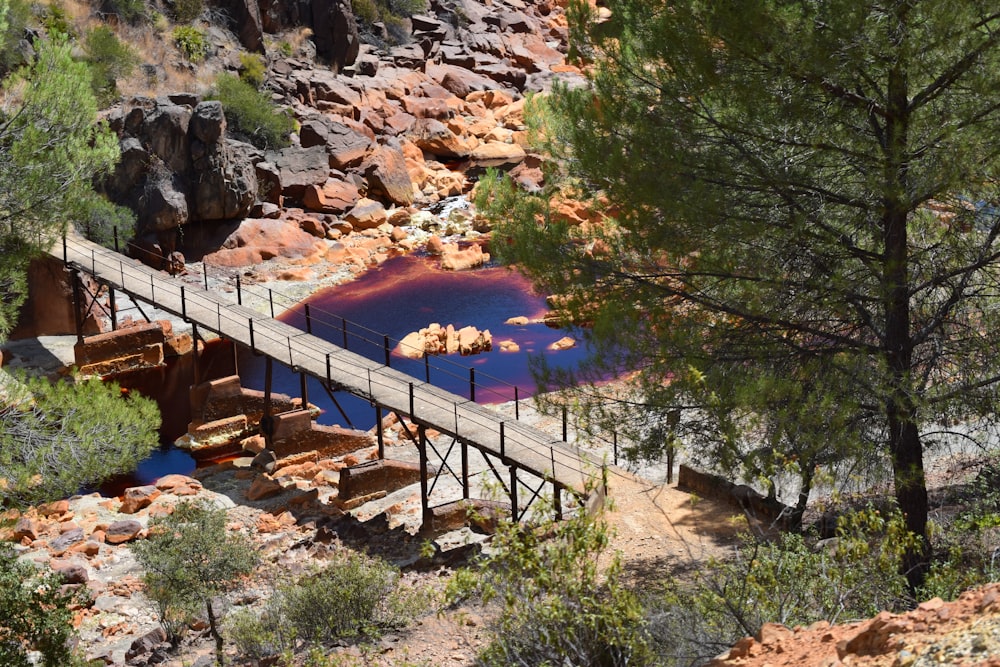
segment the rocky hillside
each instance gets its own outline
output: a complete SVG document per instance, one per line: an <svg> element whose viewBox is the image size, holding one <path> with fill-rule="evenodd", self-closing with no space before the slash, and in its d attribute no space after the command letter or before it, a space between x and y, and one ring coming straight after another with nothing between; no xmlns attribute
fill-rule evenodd
<svg viewBox="0 0 1000 667"><path fill-rule="evenodd" d="M574 86L582 81L579 71L565 63L567 29L562 7L550 2L435 0L421 13L406 18L396 32L402 44L380 48L362 42L349 6L341 2L315 0L286 7L274 3L230 3L224 10L240 27L238 36L212 24L208 58L200 68L215 75L239 72L246 53L265 52L265 88L276 103L292 112L298 128L285 147L256 147L227 129L226 113L219 102L205 99L206 90L162 90L155 96L131 96L106 113L121 142L123 160L105 187L111 198L136 210L142 257L155 264L177 251L200 254L200 249L225 249L205 260L215 266L247 266L268 258L246 248L260 232L231 235L237 224L261 227L254 219L282 219L313 236L335 240L355 232L406 227L417 210L469 192L474 174L487 165L516 170L529 180L538 180L537 162L527 158L524 113L525 94L547 90L557 79ZM300 257L316 254L302 248L308 240L273 244L264 251ZM293 51L282 38L304 29L312 36ZM208 245L196 249L191 242L204 237Z"/></svg>

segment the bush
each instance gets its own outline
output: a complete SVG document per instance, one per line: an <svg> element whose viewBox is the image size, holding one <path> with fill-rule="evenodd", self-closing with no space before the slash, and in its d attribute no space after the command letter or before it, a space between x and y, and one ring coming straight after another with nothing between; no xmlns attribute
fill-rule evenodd
<svg viewBox="0 0 1000 667"><path fill-rule="evenodd" d="M89 240L110 249L118 249L134 236L136 220L134 212L125 207L117 205L102 197L95 197L93 204L83 220L77 222L76 226L78 231ZM119 244L116 248L116 239Z"/></svg>
<svg viewBox="0 0 1000 667"><path fill-rule="evenodd" d="M117 96L117 79L130 76L139 62L139 57L129 45L120 41L112 29L105 25L94 28L86 34L83 47L87 62L91 65L92 87L99 104L103 106L109 105Z"/></svg>
<svg viewBox="0 0 1000 667"><path fill-rule="evenodd" d="M200 62L207 56L208 50L208 44L205 32L198 28L191 26L178 26L173 31L173 38L176 46L188 60L194 63Z"/></svg>
<svg viewBox="0 0 1000 667"><path fill-rule="evenodd" d="M429 605L429 597L422 592L401 587L399 570L381 561L364 555L349 552L338 556L327 566L279 589L261 611L243 610L232 615L227 621L227 633L242 655L253 660L260 660L292 651L304 644L313 646L347 640L362 640L376 638L385 630L402 627Z"/></svg>
<svg viewBox="0 0 1000 667"><path fill-rule="evenodd" d="M405 20L415 14L426 10L427 4L425 0L352 0L352 9L359 26L363 39L381 46L381 37L377 35L373 24L381 22L385 27L388 39L390 44L402 44L410 37L405 28Z"/></svg>
<svg viewBox="0 0 1000 667"><path fill-rule="evenodd" d="M188 23L195 20L201 15L204 8L203 0L174 0L172 13L175 20L180 23Z"/></svg>
<svg viewBox="0 0 1000 667"><path fill-rule="evenodd" d="M8 0L6 15L0 23L0 77L24 65L28 64L21 49L21 42L24 38L26 28L31 18L31 8L27 0Z"/></svg>
<svg viewBox="0 0 1000 667"><path fill-rule="evenodd" d="M19 560L9 545L0 544L0 663L6 667L27 667L38 664L48 667L59 667L78 663L72 653L69 642L72 632L72 607L84 603L84 594L75 590L63 590L59 575L40 575L33 566ZM29 657L29 651L39 651L41 659L40 664Z"/></svg>
<svg viewBox="0 0 1000 667"><path fill-rule="evenodd" d="M41 17L41 23L50 37L55 38L61 37L76 38L76 32L71 19L61 2L56 1L52 3L45 8Z"/></svg>
<svg viewBox="0 0 1000 667"><path fill-rule="evenodd" d="M101 5L101 10L104 14L117 16L120 20L132 25L137 25L146 21L148 17L148 9L144 0L102 0Z"/></svg>
<svg viewBox="0 0 1000 667"><path fill-rule="evenodd" d="M249 53L240 53L240 78L255 88L259 89L264 84L266 69L263 58L259 54Z"/></svg>
<svg viewBox="0 0 1000 667"><path fill-rule="evenodd" d="M215 89L211 97L222 102L225 111L225 115L231 131L243 136L256 146L263 149L283 147L289 145L288 135L294 131L295 123L289 112L277 108L270 96L237 77L229 74L223 74L217 79Z"/></svg>
<svg viewBox="0 0 1000 667"><path fill-rule="evenodd" d="M582 513L562 522L550 522L537 529L525 529L515 524L502 524L494 538L495 555L483 560L475 570L463 570L449 583L448 596L453 603L470 594L479 594L484 602L499 601L500 609L490 627L492 642L478 657L478 665L600 665L609 667L653 664L654 658L639 599L621 583L619 559L615 556L607 569L598 568L598 559L608 546L608 528L603 521Z"/></svg>
<svg viewBox="0 0 1000 667"><path fill-rule="evenodd" d="M904 519L898 511L886 517L870 509L845 515L838 522L838 536L832 541L812 546L799 534L784 534L771 543L746 535L730 560L712 560L689 581L670 580L659 598L649 600L650 629L663 661L671 665L702 664L729 647L742 637L756 635L764 623L775 622L791 627L826 620L832 623L871 616L882 610L902 610L910 604L905 577L899 571L902 554L919 539L906 531Z"/></svg>

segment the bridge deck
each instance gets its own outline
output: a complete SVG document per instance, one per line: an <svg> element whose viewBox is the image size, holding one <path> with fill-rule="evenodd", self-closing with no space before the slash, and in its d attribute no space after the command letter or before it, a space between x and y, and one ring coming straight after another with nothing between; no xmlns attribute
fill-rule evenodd
<svg viewBox="0 0 1000 667"><path fill-rule="evenodd" d="M493 410L344 349L334 344L235 303L232 295L191 285L77 236L67 237L64 248L54 247L51 253L69 264L130 295L286 364L295 371L309 374L384 408L410 417L415 421L459 439L495 457L502 457L510 464L579 494L585 492L588 481L597 473L599 466L586 460L569 445L529 425L505 419Z"/></svg>

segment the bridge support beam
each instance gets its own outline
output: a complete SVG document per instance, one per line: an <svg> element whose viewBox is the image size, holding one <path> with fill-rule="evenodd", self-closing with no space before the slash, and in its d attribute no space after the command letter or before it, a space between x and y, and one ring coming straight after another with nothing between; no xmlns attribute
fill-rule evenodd
<svg viewBox="0 0 1000 667"><path fill-rule="evenodd" d="M385 449L383 423L382 424L383 416L381 406L377 405L375 407L377 441L378 449L378 455L379 459L385 459Z"/></svg>
<svg viewBox="0 0 1000 667"><path fill-rule="evenodd" d="M516 523L519 521L518 498L518 491L517 487L518 483L517 474L517 467L512 465L509 469L510 473L510 485L509 490L511 505L511 511L512 521Z"/></svg>
<svg viewBox="0 0 1000 667"><path fill-rule="evenodd" d="M422 508L422 524L429 527L432 517L429 501L428 482L428 464L426 427L422 425L418 425L418 443L420 474L421 506Z"/></svg>
<svg viewBox="0 0 1000 667"><path fill-rule="evenodd" d="M463 499L470 499L469 471L469 465L468 446L465 440L461 440L461 447L462 484L463 492Z"/></svg>

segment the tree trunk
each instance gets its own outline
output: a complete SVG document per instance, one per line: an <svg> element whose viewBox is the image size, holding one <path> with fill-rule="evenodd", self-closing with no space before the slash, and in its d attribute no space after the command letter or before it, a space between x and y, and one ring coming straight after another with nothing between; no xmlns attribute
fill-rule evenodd
<svg viewBox="0 0 1000 667"><path fill-rule="evenodd" d="M216 656L219 667L224 667L224 645L223 638L218 629L217 620L214 611L211 599L206 599L207 614L211 633L216 642Z"/></svg>
<svg viewBox="0 0 1000 667"><path fill-rule="evenodd" d="M886 320L883 347L888 373L886 412L889 451L892 465L896 499L900 510L904 513L907 528L922 538L920 547L910 550L904 555L903 570L912 591L922 584L929 562L927 535L928 501L922 455L922 445L917 424L917 407L911 385L913 343L911 329L908 228L909 210L909 159L908 144L909 114L908 83L903 62L897 62L888 75L887 112L884 131L885 140L884 189L882 229L884 246L882 286ZM900 40L905 40L906 8L901 6L898 27Z"/></svg>

